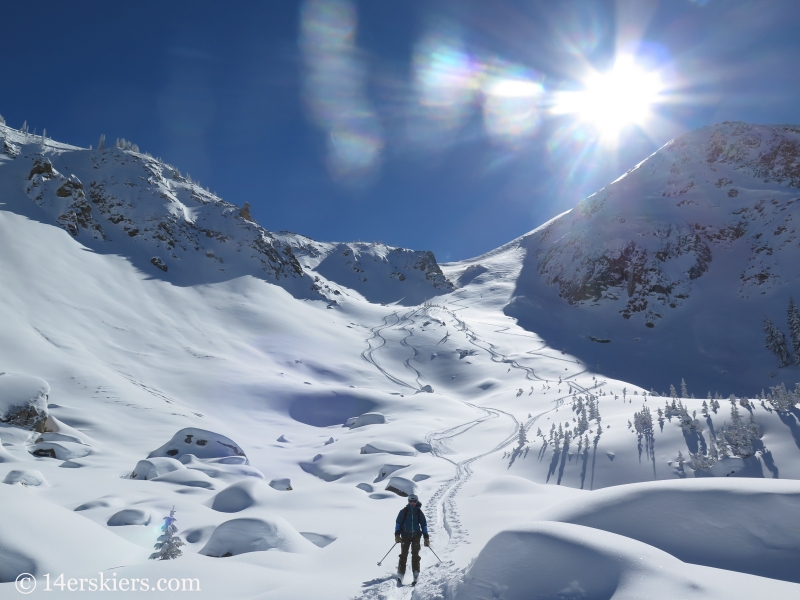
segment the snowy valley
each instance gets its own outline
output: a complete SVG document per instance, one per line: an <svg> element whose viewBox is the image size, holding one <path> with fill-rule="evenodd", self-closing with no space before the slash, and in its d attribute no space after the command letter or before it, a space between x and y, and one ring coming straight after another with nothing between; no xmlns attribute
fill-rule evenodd
<svg viewBox="0 0 800 600"><path fill-rule="evenodd" d="M483 257L439 266L432 253L373 244L319 242L291 232L271 232L252 220L247 205L228 204L167 164L123 144L89 151L0 126L0 503L0 595L17 597L22 573L39 598L80 586L93 597L109 597L136 581L135 594L155 589L169 597L296 599L769 598L800 598L800 525L794 517L800 504L800 348L794 345L790 297L800 301L800 248L795 224L800 215L800 129L727 123L683 135L568 212ZM422 574L416 587L395 585L396 547L391 553L395 517L410 493L418 494L430 525L432 550L422 549ZM173 560L152 560L165 518L172 514L181 545ZM786 360L765 347L765 316L783 333ZM106 586L89 589L102 575Z"/></svg>

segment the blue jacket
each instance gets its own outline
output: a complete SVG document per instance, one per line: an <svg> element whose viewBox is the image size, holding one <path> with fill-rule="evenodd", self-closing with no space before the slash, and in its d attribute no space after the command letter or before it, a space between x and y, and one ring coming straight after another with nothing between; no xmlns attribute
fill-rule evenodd
<svg viewBox="0 0 800 600"><path fill-rule="evenodd" d="M427 537L428 533L426 517L421 509L421 505L419 503L415 506L408 505L400 511L396 520L395 533L399 533L407 535L419 534L420 532Z"/></svg>

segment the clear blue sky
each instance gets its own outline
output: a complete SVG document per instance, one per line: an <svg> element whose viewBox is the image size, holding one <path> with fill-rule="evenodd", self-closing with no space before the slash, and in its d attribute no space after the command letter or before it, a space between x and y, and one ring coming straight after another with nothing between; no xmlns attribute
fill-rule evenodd
<svg viewBox="0 0 800 600"><path fill-rule="evenodd" d="M534 1L472 0L363 0L348 4L343 0L231 2L97 1L66 2L42 0L32 8L21 1L3 4L0 58L0 112L14 128L24 121L57 140L84 146L96 145L99 134L130 139L235 204L251 203L253 216L269 230L291 230L325 241L378 240L392 245L433 250L440 261L464 259L488 251L532 229L624 172L678 133L729 119L765 123L800 122L800 4L795 0ZM665 89L646 126L624 128L614 148L600 142L592 125L549 113L555 91L581 89L588 69L609 69L622 48L661 74ZM515 122L514 104L487 105L487 86L503 77L533 82L542 93L531 121ZM491 132L487 113L499 119Z"/></svg>

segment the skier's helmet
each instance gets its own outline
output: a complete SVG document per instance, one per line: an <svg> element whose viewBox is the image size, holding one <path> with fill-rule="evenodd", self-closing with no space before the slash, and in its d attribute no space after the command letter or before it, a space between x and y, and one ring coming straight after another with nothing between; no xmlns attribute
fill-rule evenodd
<svg viewBox="0 0 800 600"><path fill-rule="evenodd" d="M408 497L408 502L413 502L411 501L418 502L418 497L414 494L410 494Z"/></svg>

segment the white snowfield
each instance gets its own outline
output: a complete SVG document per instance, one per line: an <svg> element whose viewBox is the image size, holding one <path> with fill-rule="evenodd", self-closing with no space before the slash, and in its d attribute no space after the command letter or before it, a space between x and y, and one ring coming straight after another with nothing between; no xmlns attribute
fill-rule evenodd
<svg viewBox="0 0 800 600"><path fill-rule="evenodd" d="M328 599L743 598L800 598L800 414L793 388L770 391L768 377L710 400L689 376L673 397L621 380L523 328L505 313L526 255L519 243L470 262L443 267L454 289L437 279L438 265L371 261L369 282L347 280L345 246L377 257L383 249L307 242L255 228L234 206L210 201L197 213L189 202L195 183L153 178L176 196L149 197L146 211L132 195L121 222L90 199L75 214L76 237L53 208L63 186L79 206L73 167L84 190L93 189L93 170L108 189L145 187L127 171L150 158L119 149L83 150L0 129L0 252L0 398L17 407L19 397L46 414L43 421L0 422L0 598L17 598L16 577L26 572L35 578L35 598L69 592L78 597L154 596L245 599ZM416 587L395 585L394 523L410 492L421 497L433 548L422 548L422 574ZM149 261L158 246L158 202L186 218L228 238L225 242L182 224L167 271ZM174 507L183 554L174 560L150 561L164 519ZM41 195L28 191L30 166L44 157L62 177L34 173ZM310 258L313 249L338 254L326 276ZM278 255L251 247L254 239L269 240ZM744 357L761 350L761 340L737 349ZM370 280L386 276L394 283L383 288ZM119 234L124 224L148 235ZM26 384L8 391L4 377Z"/></svg>

